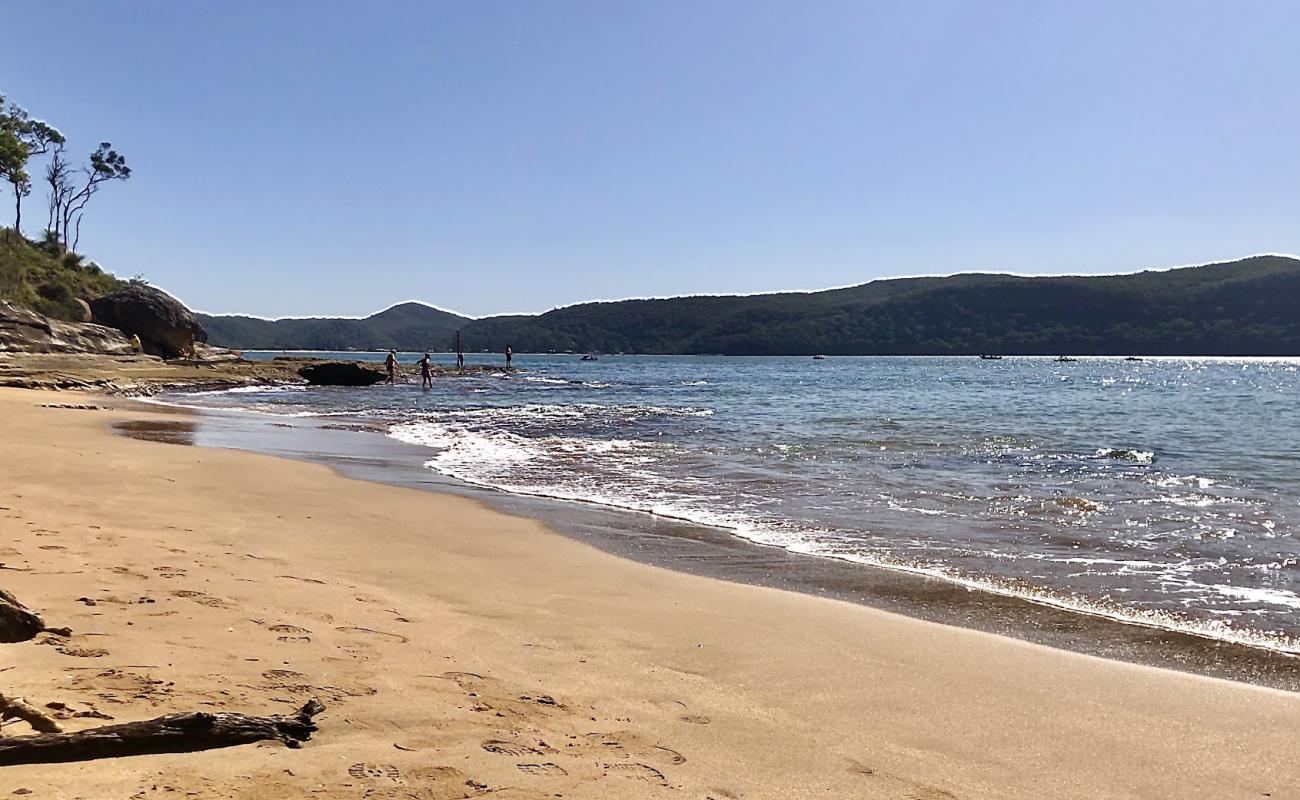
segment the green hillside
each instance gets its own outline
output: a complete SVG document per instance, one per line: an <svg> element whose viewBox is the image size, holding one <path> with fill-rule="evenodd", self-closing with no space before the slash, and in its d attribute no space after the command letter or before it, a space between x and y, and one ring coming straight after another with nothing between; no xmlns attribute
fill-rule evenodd
<svg viewBox="0 0 1300 800"><path fill-rule="evenodd" d="M1109 354L1300 355L1300 260L1279 256L1260 256L1227 263L1117 276L1022 277L990 274L884 280L823 292L586 303L539 314L468 319L417 304L405 304L362 320L327 319L266 321L235 317L203 317L214 343L234 347L280 349L447 349L457 327L462 329L465 350L499 350L509 343L518 352L581 351L678 354L717 353L737 355L880 354Z"/></svg>
<svg viewBox="0 0 1300 800"><path fill-rule="evenodd" d="M452 346L455 331L472 320L420 304L404 303L363 319L335 318L315 318L268 320L244 316L199 316L212 342L233 342L238 347L246 349L330 350L366 349L370 350L395 348L405 350L430 348L445 350Z"/></svg>
<svg viewBox="0 0 1300 800"><path fill-rule="evenodd" d="M78 254L62 251L57 245L46 247L34 244L6 228L0 228L0 300L4 300L58 319L75 319L73 300L97 297L122 286L123 282L102 270L92 262L88 263Z"/></svg>

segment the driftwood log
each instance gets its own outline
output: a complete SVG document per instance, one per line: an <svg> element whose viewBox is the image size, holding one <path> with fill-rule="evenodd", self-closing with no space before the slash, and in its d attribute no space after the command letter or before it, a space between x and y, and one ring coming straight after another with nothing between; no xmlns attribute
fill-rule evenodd
<svg viewBox="0 0 1300 800"><path fill-rule="evenodd" d="M0 588L0 643L10 643L30 640L45 629L45 625L40 616L25 607L11 594Z"/></svg>
<svg viewBox="0 0 1300 800"><path fill-rule="evenodd" d="M8 720L19 720L27 722L33 730L39 733L60 733L64 731L58 721L41 710L30 704L20 697L10 697L0 694L0 727ZM1 728L0 735L4 735Z"/></svg>
<svg viewBox="0 0 1300 800"><path fill-rule="evenodd" d="M237 713L196 712L172 714L149 720L99 727L71 733L48 733L0 739L0 766L23 764L67 762L125 756L196 751L228 747L267 740L280 741L290 747L299 747L318 729L312 718L324 710L324 705L313 697L294 716L255 716Z"/></svg>

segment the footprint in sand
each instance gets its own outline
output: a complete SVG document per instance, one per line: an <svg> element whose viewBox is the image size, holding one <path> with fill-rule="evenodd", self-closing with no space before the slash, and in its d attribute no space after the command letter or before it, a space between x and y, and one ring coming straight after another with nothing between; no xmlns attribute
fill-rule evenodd
<svg viewBox="0 0 1300 800"><path fill-rule="evenodd" d="M321 580L290 575L279 575L278 578L295 580L307 583L321 585L325 585L325 581Z"/></svg>
<svg viewBox="0 0 1300 800"><path fill-rule="evenodd" d="M659 745L654 746L655 753L666 757L674 765L680 765L686 763L687 759L680 753L670 748Z"/></svg>
<svg viewBox="0 0 1300 800"><path fill-rule="evenodd" d="M191 600L198 604L213 608L228 608L227 604L218 598L214 597L203 592L191 590L177 590L172 592L173 596Z"/></svg>
<svg viewBox="0 0 1300 800"><path fill-rule="evenodd" d="M586 744L600 752L624 757L628 756L628 751L621 739L615 735L603 733L590 733L583 736Z"/></svg>
<svg viewBox="0 0 1300 800"><path fill-rule="evenodd" d="M148 675L114 668L110 668L91 675L83 674L74 677L71 683L71 689L78 691L90 691L103 701L116 704L132 704L142 700L156 706L168 699L172 693L172 684L152 678Z"/></svg>
<svg viewBox="0 0 1300 800"><path fill-rule="evenodd" d="M76 657L89 658L97 658L109 655L108 651L102 648L86 648L70 645L56 646L57 651L65 655Z"/></svg>
<svg viewBox="0 0 1300 800"><path fill-rule="evenodd" d="M706 725L711 723L711 719L707 716L701 715L695 715L683 715L679 717L680 720L688 723Z"/></svg>
<svg viewBox="0 0 1300 800"><path fill-rule="evenodd" d="M389 764L378 764L361 762L351 765L347 770L348 774L355 778L359 778L375 780L389 780L396 782L401 780L401 774L396 766Z"/></svg>
<svg viewBox="0 0 1300 800"><path fill-rule="evenodd" d="M481 746L483 750L496 754L518 757L529 755L545 755L547 751L542 749L517 743L498 740L488 740L483 742Z"/></svg>
<svg viewBox="0 0 1300 800"><path fill-rule="evenodd" d="M268 627L269 631L279 634L276 641L295 643L296 642L306 643L311 641L311 631L301 627L283 623L274 625Z"/></svg>
<svg viewBox="0 0 1300 800"><path fill-rule="evenodd" d="M177 567L164 566L154 567L154 571L158 573L160 577L167 578L176 578L185 577L186 573L185 569Z"/></svg>
<svg viewBox="0 0 1300 800"><path fill-rule="evenodd" d="M518 770L526 774L537 775L544 775L563 776L568 775L568 771L553 762L547 762L542 764L522 763L516 765Z"/></svg>
<svg viewBox="0 0 1300 800"><path fill-rule="evenodd" d="M603 764L599 765L607 774L666 785L667 781L663 773L654 767L642 763L632 762L620 762Z"/></svg>
<svg viewBox="0 0 1300 800"><path fill-rule="evenodd" d="M459 800L478 796L491 791L486 784L472 779L456 768L447 766L415 767L406 771L405 782L399 786L389 786L379 785L368 788L363 795L364 800ZM534 797L530 792L527 797Z"/></svg>
<svg viewBox="0 0 1300 800"><path fill-rule="evenodd" d="M369 628L349 626L337 626L336 630L342 632L362 633L389 641L404 644L409 642L409 638L403 635L370 629Z"/></svg>
<svg viewBox="0 0 1300 800"><path fill-rule="evenodd" d="M485 680L484 676L472 672L454 671L442 673L439 677L453 681L459 685L464 689L471 689L473 683Z"/></svg>

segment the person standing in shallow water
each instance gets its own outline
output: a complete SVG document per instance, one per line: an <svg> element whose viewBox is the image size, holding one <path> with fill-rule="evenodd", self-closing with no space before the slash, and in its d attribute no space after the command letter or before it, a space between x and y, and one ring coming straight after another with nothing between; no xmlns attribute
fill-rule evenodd
<svg viewBox="0 0 1300 800"><path fill-rule="evenodd" d="M385 364L387 372L385 383L391 385L395 383L396 357L395 350L390 350L385 360Z"/></svg>
<svg viewBox="0 0 1300 800"><path fill-rule="evenodd" d="M431 370L430 355L427 351L419 363L422 380L422 388L432 389Z"/></svg>
<svg viewBox="0 0 1300 800"><path fill-rule="evenodd" d="M507 345L504 352L505 356L505 363L506 369L512 369L512 349L510 345Z"/></svg>

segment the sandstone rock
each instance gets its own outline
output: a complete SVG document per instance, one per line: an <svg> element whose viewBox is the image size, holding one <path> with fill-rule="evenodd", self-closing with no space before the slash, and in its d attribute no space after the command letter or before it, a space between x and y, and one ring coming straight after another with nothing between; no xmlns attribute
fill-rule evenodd
<svg viewBox="0 0 1300 800"><path fill-rule="evenodd" d="M0 301L0 352L39 353L90 353L114 355L130 354L132 350L128 337L115 329L93 324L67 323L47 318L32 311Z"/></svg>
<svg viewBox="0 0 1300 800"><path fill-rule="evenodd" d="M206 335L195 317L183 304L160 290L145 285L132 285L90 302L95 322L115 328L129 335L138 335L146 352L168 358L192 355L196 342L206 342Z"/></svg>
<svg viewBox="0 0 1300 800"><path fill-rule="evenodd" d="M297 373L311 384L320 385L359 386L370 386L385 379L385 373L377 369L367 367L351 362L327 362L302 366Z"/></svg>
<svg viewBox="0 0 1300 800"><path fill-rule="evenodd" d="M242 354L238 351L228 349L207 344L203 342L196 342L194 353L196 361L206 364L221 364L237 362L242 360Z"/></svg>
<svg viewBox="0 0 1300 800"><path fill-rule="evenodd" d="M91 322L93 318L91 309L88 303L84 300L77 298L72 300L74 316L73 322L86 323Z"/></svg>

